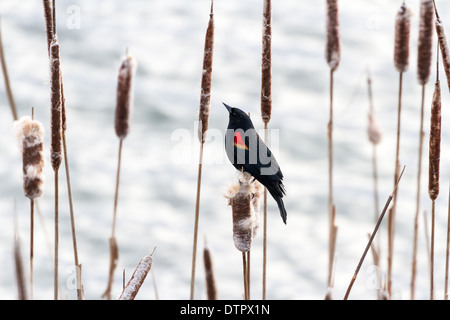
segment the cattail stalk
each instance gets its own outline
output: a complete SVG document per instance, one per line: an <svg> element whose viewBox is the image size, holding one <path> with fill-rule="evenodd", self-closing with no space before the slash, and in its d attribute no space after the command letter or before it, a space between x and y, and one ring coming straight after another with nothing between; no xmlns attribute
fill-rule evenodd
<svg viewBox="0 0 450 320"><path fill-rule="evenodd" d="M29 117L22 117L19 121L15 122L16 132L22 152L23 164L23 183L24 193L30 200L30 297L33 298L33 268L34 246L34 200L42 195L43 191L44 175L43 176L44 158L43 152L44 132L44 128L40 122L33 120Z"/></svg>
<svg viewBox="0 0 450 320"><path fill-rule="evenodd" d="M328 286L328 292L331 292L332 284L332 277L335 248L338 227L335 224L335 215L336 209L334 205L333 194L333 101L334 73L338 67L340 62L340 32L339 21L338 0L327 0L327 21L326 25L327 29L326 48L325 54L326 56L326 60L330 70L330 83L329 87L330 91L329 112L328 133L328 159L329 187L328 194L329 230L329 255L328 278L327 282Z"/></svg>
<svg viewBox="0 0 450 320"><path fill-rule="evenodd" d="M132 87L136 64L134 57L127 52L126 55L122 61L119 69L116 96L115 123L115 130L116 134L119 139L118 164L117 167L113 213L112 230L111 236L109 240L110 248L110 264L107 288L103 294L108 300L111 299L111 293L113 282L114 272L117 265L118 255L118 250L117 241L115 236L117 212L119 187L120 181L121 160L123 140L127 137L130 127L130 121L133 103Z"/></svg>
<svg viewBox="0 0 450 320"><path fill-rule="evenodd" d="M235 247L242 252L243 264L244 295L245 299L250 299L250 252L252 241L256 234L259 226L258 222L259 210L259 202L262 186L258 181L253 181L253 177L249 174L245 172L239 172L238 182L230 186L225 195L229 202L232 208L233 226L233 239Z"/></svg>
<svg viewBox="0 0 450 320"><path fill-rule="evenodd" d="M196 204L195 209L194 228L191 275L190 292L190 299L193 301L194 297L195 277L197 248L198 228L199 219L200 199L201 185L202 171L203 151L204 143L206 139L206 134L208 127L208 123L210 107L210 101L212 82L212 73L214 41L214 25L213 0L211 0L210 16L205 36L203 64L201 83L201 91L199 113L199 127L198 132L200 143L200 148L198 170L197 183Z"/></svg>
<svg viewBox="0 0 450 320"><path fill-rule="evenodd" d="M369 250L371 246L375 236L380 226L388 208L392 200L393 200L394 194L403 175L405 168L404 166L399 175L399 178L394 186L392 193L390 194L382 211L378 219L373 231L371 235L361 258L356 268L353 276L348 287L343 300L347 300L348 298L354 283L355 282L360 269Z"/></svg>
<svg viewBox="0 0 450 320"><path fill-rule="evenodd" d="M213 264L210 248L207 245L205 239L205 244L203 252L203 257L205 273L205 279L207 291L207 296L208 300L218 300L216 284L214 273Z"/></svg>
<svg viewBox="0 0 450 320"><path fill-rule="evenodd" d="M153 262L152 253L142 258L135 270L132 276L123 290L118 300L134 300L139 290L144 282L146 277L152 266Z"/></svg>
<svg viewBox="0 0 450 320"><path fill-rule="evenodd" d="M373 170L374 192L375 221L376 222L378 218L379 210L378 180L377 153L377 145L381 142L382 138L382 132L379 124L376 117L373 101L372 86L372 81L369 73L368 75L367 81L368 87L369 104L368 127L368 138L372 145L372 160ZM380 268L380 244L378 243L377 245L373 244L372 249L374 260L374 264ZM377 271L378 283L381 283L381 274ZM378 297L380 297L380 290L378 290ZM378 236L378 240L380 239Z"/></svg>
<svg viewBox="0 0 450 320"><path fill-rule="evenodd" d="M24 269L22 256L21 251L21 246L17 223L17 214L15 210L14 215L14 246L13 244L14 257L16 276L16 280L18 291L18 300L28 300L28 294L26 286L25 273Z"/></svg>
<svg viewBox="0 0 450 320"><path fill-rule="evenodd" d="M430 261L431 265L430 282L430 299L434 300L434 247L435 215L435 201L439 194L440 157L441 129L441 93L438 69L438 62L437 64L437 74L433 96L431 111L430 126L429 151L429 176L428 193L432 203L431 234Z"/></svg>
<svg viewBox="0 0 450 320"><path fill-rule="evenodd" d="M449 266L450 246L450 186L449 188L448 209L447 233L446 246L445 270L445 277L444 296L444 300L448 300L448 286L449 270Z"/></svg>
<svg viewBox="0 0 450 320"><path fill-rule="evenodd" d="M62 135L61 118L61 89L60 66L60 54L58 41L57 41L56 36L52 41L50 48L51 84L51 162L54 173L55 189L55 216L54 223L55 227L54 274L54 299L58 300L58 262L59 240L59 227L58 204L58 171L61 165L62 151L62 140L61 133Z"/></svg>
<svg viewBox="0 0 450 320"><path fill-rule="evenodd" d="M417 186L416 199L416 208L414 222L413 255L412 261L411 284L411 300L414 300L415 290L416 271L417 255L418 227L418 223L420 208L421 175L422 165L423 141L425 134L423 127L425 94L425 87L429 79L431 68L433 34L434 12L433 2L430 0L421 0L420 7L420 19L418 43L418 49L417 72L418 81L422 88L421 108L420 117L419 143L418 158Z"/></svg>
<svg viewBox="0 0 450 320"><path fill-rule="evenodd" d="M264 141L268 143L268 124L271 118L272 100L271 89L272 75L272 9L271 0L264 0L263 9L262 53L261 74L261 114L264 125ZM264 187L263 214L263 261L262 284L262 299L265 300L266 296L266 279L267 257L267 189Z"/></svg>
<svg viewBox="0 0 450 320"><path fill-rule="evenodd" d="M18 116L15 103L13 96L11 87L5 59L1 31L1 26L0 29L0 61L2 69L5 85L5 87L10 107L14 121L18 121Z"/></svg>
<svg viewBox="0 0 450 320"><path fill-rule="evenodd" d="M394 184L398 179L400 168L399 154L400 148L401 117L402 101L402 85L403 73L407 71L409 64L409 48L411 11L404 1L396 15L395 28L394 57L394 64L396 69L399 73L398 107L397 122L397 137L394 176ZM397 188L393 200L393 204L388 219L388 276L388 291L391 298L392 295L392 270L394 246L395 225L395 221L397 198Z"/></svg>

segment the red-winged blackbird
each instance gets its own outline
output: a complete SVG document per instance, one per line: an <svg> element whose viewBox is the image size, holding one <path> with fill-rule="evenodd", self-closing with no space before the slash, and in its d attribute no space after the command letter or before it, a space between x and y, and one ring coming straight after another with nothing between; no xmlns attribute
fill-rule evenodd
<svg viewBox="0 0 450 320"><path fill-rule="evenodd" d="M275 158L270 150L257 133L249 116L244 112L238 108L228 106L227 104L223 103L229 112L229 119L228 128L225 137L225 147L227 155L230 161L237 170L247 172L250 174L263 185L264 185L275 200L277 202L283 222L286 224L287 215L282 198L285 194L283 182L283 175Z"/></svg>

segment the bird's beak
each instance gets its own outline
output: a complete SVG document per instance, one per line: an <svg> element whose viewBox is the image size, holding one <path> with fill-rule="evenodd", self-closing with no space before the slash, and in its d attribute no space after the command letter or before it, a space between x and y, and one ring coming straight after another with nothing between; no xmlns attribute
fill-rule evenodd
<svg viewBox="0 0 450 320"><path fill-rule="evenodd" d="M231 112L231 106L227 105L228 104L223 103L224 105L227 109L230 114Z"/></svg>

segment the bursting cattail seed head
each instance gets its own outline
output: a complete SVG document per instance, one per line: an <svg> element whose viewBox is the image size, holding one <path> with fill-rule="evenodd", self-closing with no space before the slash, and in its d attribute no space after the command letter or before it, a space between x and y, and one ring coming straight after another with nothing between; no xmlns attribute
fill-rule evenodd
<svg viewBox="0 0 450 320"><path fill-rule="evenodd" d="M404 3L403 3L400 8L396 15L395 28L394 58L395 66L398 72L403 72L407 71L409 63L409 52L410 30L411 11L409 7Z"/></svg>
<svg viewBox="0 0 450 320"><path fill-rule="evenodd" d="M53 39L50 47L51 87L51 163L54 170L58 170L61 164L62 156L62 121L61 114L62 110L61 97L60 54L59 45L57 39Z"/></svg>
<svg viewBox="0 0 450 320"><path fill-rule="evenodd" d="M327 28L326 51L326 59L329 66L332 71L336 70L339 65L340 61L340 35L338 13L338 0L327 0Z"/></svg>
<svg viewBox="0 0 450 320"><path fill-rule="evenodd" d="M43 172L44 162L43 146L44 138L44 129L41 123L28 117L23 117L14 123L16 133L22 153L23 161L23 185L25 196L31 199L34 199L41 196L43 192L44 176Z"/></svg>
<svg viewBox="0 0 450 320"><path fill-rule="evenodd" d="M214 23L213 4L211 1L211 8L210 17L205 37L202 75L201 82L201 91L199 111L199 121L198 136L200 143L204 144L206 137L206 131L208 130L208 126L210 109L210 104L212 81L213 51L214 53L214 32L215 28Z"/></svg>
<svg viewBox="0 0 450 320"><path fill-rule="evenodd" d="M132 109L132 86L134 74L136 66L135 58L127 53L126 57L122 61L119 71L118 79L117 92L117 97L115 113L115 130L116 134L120 139L124 139L127 135L129 131L130 121L130 116Z"/></svg>
<svg viewBox="0 0 450 320"><path fill-rule="evenodd" d="M225 193L225 197L229 199L229 203L232 207L233 225L233 238L235 246L240 252L246 252L250 250L252 241L256 234L259 225L258 221L259 205L259 200L262 187L260 183L257 180L253 181L253 177L249 174L244 172L240 172L237 182L232 184Z"/></svg>
<svg viewBox="0 0 450 320"><path fill-rule="evenodd" d="M441 127L441 94L440 85L439 81L436 81L433 96L431 111L430 125L429 156L429 181L428 190L430 199L434 200L438 197L439 191L440 160Z"/></svg>
<svg viewBox="0 0 450 320"><path fill-rule="evenodd" d="M420 11L419 38L418 36L418 80L421 85L426 84L429 80L432 58L433 34L434 8L432 0L421 0Z"/></svg>

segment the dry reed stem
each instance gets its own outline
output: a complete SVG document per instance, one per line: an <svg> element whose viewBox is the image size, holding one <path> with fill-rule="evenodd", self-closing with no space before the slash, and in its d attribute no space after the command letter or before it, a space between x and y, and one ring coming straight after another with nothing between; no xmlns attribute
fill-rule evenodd
<svg viewBox="0 0 450 320"><path fill-rule="evenodd" d="M205 241L205 244L203 252L203 257L205 273L205 278L207 293L207 299L210 300L218 300L216 283L214 273L213 263L212 259L211 252Z"/></svg>
<svg viewBox="0 0 450 320"><path fill-rule="evenodd" d="M193 249L192 252L191 280L190 287L190 299L194 300L195 274L196 264L197 246L199 215L200 201L201 179L203 156L203 148L206 136L206 132L208 127L208 123L210 104L211 85L212 77L213 47L214 49L214 23L213 0L211 0L210 16L206 32L205 39L203 62L199 115L199 125L198 134L200 142L200 148L198 169L196 201L194 223Z"/></svg>
<svg viewBox="0 0 450 320"><path fill-rule="evenodd" d="M447 231L446 246L445 268L445 275L444 296L444 300L448 300L448 286L449 270L449 266L450 246L450 186L449 188L448 209Z"/></svg>
<svg viewBox="0 0 450 320"><path fill-rule="evenodd" d="M348 287L343 300L347 300L360 269L367 253L370 248L374 238L377 232L386 212L394 196L396 190L403 175L405 169L405 165L401 172L392 192L389 196L383 209L379 217L372 233L361 258L356 268L353 276Z"/></svg>
<svg viewBox="0 0 450 320"><path fill-rule="evenodd" d="M402 72L407 71L409 63L409 51L410 29L411 11L409 7L404 3L403 3L400 8L396 15L395 30L394 55L394 61L397 71Z"/></svg>
<svg viewBox="0 0 450 320"><path fill-rule="evenodd" d="M0 30L0 60L5 84L5 88L7 95L10 107L14 121L18 120L18 116L15 103L14 100L11 87L5 59L3 45L2 37L1 32L1 27Z"/></svg>
<svg viewBox="0 0 450 320"><path fill-rule="evenodd" d="M340 61L340 36L338 4L338 0L327 0L327 28L326 51L326 60L331 70L333 71L337 69L339 65Z"/></svg>
<svg viewBox="0 0 450 320"><path fill-rule="evenodd" d="M16 281L18 289L18 300L28 300L28 292L26 286L25 273L23 264L23 260L21 252L21 248L20 239L18 231L17 220L17 214L15 210L14 215L14 242L13 247L15 267L16 277Z"/></svg>
<svg viewBox="0 0 450 320"><path fill-rule="evenodd" d="M434 11L433 2L430 0L421 0L420 7L420 22L419 27L418 48L417 73L419 84L423 85L427 83L429 79L431 69L432 53L433 33Z"/></svg>
<svg viewBox="0 0 450 320"><path fill-rule="evenodd" d="M123 290L118 300L134 300L146 277L152 266L153 262L152 254L149 254L141 259L132 276Z"/></svg>

